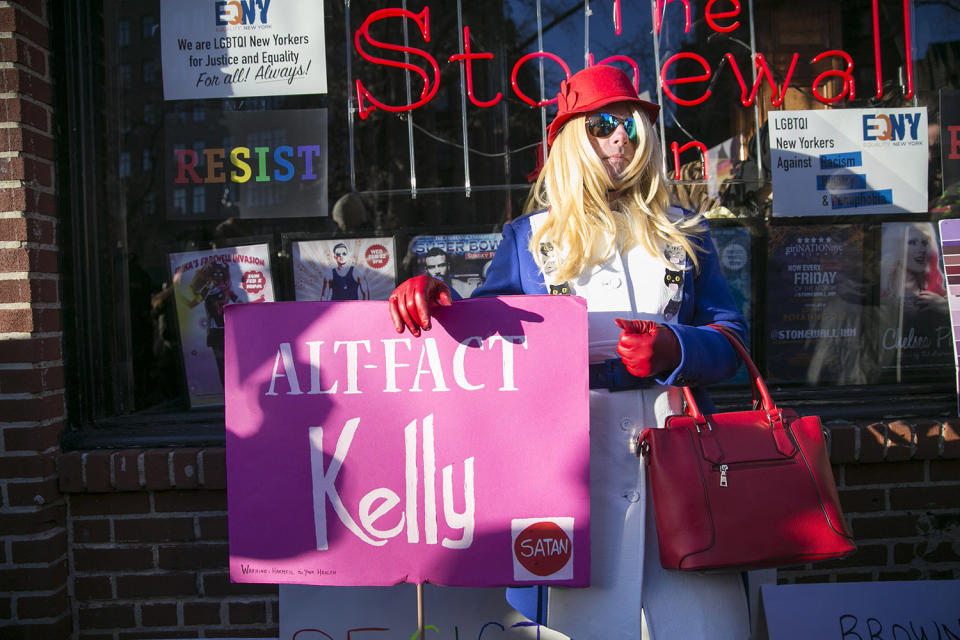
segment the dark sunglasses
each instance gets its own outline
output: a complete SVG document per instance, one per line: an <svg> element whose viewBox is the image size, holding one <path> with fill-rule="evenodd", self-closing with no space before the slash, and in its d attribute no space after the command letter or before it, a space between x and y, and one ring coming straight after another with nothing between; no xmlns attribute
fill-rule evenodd
<svg viewBox="0 0 960 640"><path fill-rule="evenodd" d="M589 134L597 138L606 138L612 135L619 125L623 125L630 141L636 145L638 138L636 123L632 117L622 119L615 115L607 113L597 113L586 118L586 127Z"/></svg>

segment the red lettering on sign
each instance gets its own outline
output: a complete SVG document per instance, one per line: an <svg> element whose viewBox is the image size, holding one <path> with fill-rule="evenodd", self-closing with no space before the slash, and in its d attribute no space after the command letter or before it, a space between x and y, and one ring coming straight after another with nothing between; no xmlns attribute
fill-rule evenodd
<svg viewBox="0 0 960 640"><path fill-rule="evenodd" d="M572 544L570 538L560 526L552 522L542 521L533 524L524 529L517 537L514 544L514 552L517 559L524 568L531 573L538 576L547 576L559 572L569 561L572 554Z"/></svg>
<svg viewBox="0 0 960 640"><path fill-rule="evenodd" d="M670 87L674 85L706 81L710 79L712 74L711 68L705 59L698 54L687 52L681 52L672 56L665 61L661 71L661 85L665 94L676 103L686 106L695 106L707 100L711 94L709 87L700 97L690 100L680 98L674 94ZM703 74L695 76L679 77L671 79L667 78L668 68L679 59L689 59L698 63L704 70Z"/></svg>
<svg viewBox="0 0 960 640"><path fill-rule="evenodd" d="M466 93L472 103L478 107L491 107L498 103L502 97L502 93L498 92L492 100L484 101L475 98L473 91L473 84L472 61L476 59L487 59L492 60L495 56L491 53L472 53L470 45L469 27L464 26L463 31L463 53L450 56L449 61L452 62L463 60L465 65L466 77Z"/></svg>
<svg viewBox="0 0 960 640"><path fill-rule="evenodd" d="M531 59L536 58L544 58L552 60L558 63L563 69L565 74L565 78L569 79L571 75L570 69L560 57L554 54L547 52L533 52L520 58L514 66L511 75L511 85L514 91L519 98L528 104L534 107L540 107L557 102L556 96L548 100L535 101L522 92L517 83L517 74L522 64Z"/></svg>
<svg viewBox="0 0 960 640"><path fill-rule="evenodd" d="M960 160L960 125L951 125L947 127L950 135L950 142L948 159L955 160Z"/></svg>
<svg viewBox="0 0 960 640"><path fill-rule="evenodd" d="M853 68L853 60L846 52L839 50L829 50L821 53L812 59L811 63L816 64L826 57L833 55L839 56L845 60L847 65L845 70L831 69L824 71L813 80L812 91L815 98L820 101L829 104L836 102L846 97L849 101L855 99L855 82L852 74ZM821 94L819 87L826 79L832 77L839 77L843 83L843 88L840 93L831 98L826 97Z"/></svg>
<svg viewBox="0 0 960 640"><path fill-rule="evenodd" d="M724 33L728 33L734 31L740 26L739 20L727 26L722 26L716 23L716 19L721 18L733 18L739 16L741 9L740 0L729 0L735 9L723 12L713 12L712 7L719 0L708 0L705 8L704 15L706 21L710 28L717 32Z"/></svg>
<svg viewBox="0 0 960 640"><path fill-rule="evenodd" d="M191 149L174 149L174 154L177 161L177 176L174 183L185 183L189 182L198 183L203 182L195 170L198 164L199 158L197 152ZM189 181L186 176L187 172L192 177Z"/></svg>
<svg viewBox="0 0 960 640"><path fill-rule="evenodd" d="M744 107L749 107L753 105L760 85L765 77L771 88L771 105L780 106L783 102L798 59L798 54L794 52L788 72L781 88L779 89L762 53L756 53L755 64L758 72L752 91L748 97L747 93L746 84L735 59L731 53L727 53L725 56L741 88L741 102Z"/></svg>
<svg viewBox="0 0 960 640"><path fill-rule="evenodd" d="M654 25L655 33L659 34L661 30L664 13L667 4L674 0L656 0L656 9L654 19ZM683 3L685 11L685 23L684 32L689 33L691 25L691 8L689 0L679 0Z"/></svg>
<svg viewBox="0 0 960 640"><path fill-rule="evenodd" d="M704 181L709 179L709 174L708 149L702 142L696 141L691 141L681 146L676 142L671 142L671 148L674 159L674 180L680 180L680 162L679 157L682 152L690 148L695 148L700 150L704 173L703 177Z"/></svg>
<svg viewBox="0 0 960 640"><path fill-rule="evenodd" d="M415 22L426 42L430 42L429 23L429 7L425 7L419 14L403 9L380 9L370 14L357 30L354 37L354 46L361 57L372 63L405 69L420 76L423 81L423 87L418 101L408 105L397 106L387 105L374 98L358 78L356 83L359 117L364 119L377 108L393 112L409 111L426 104L437 94L440 74L437 62L429 53L420 49L378 41L371 37L368 30L372 24L381 20L393 17L411 18ZM413 64L373 56L361 48L361 35L365 38L370 45L392 51L415 55L425 58L433 70L433 83L424 70ZM374 106L365 106L365 99Z"/></svg>

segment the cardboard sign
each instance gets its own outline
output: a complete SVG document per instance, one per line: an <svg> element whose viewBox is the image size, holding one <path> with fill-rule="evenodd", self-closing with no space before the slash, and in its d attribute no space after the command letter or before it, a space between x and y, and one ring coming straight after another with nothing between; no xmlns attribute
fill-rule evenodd
<svg viewBox="0 0 960 640"><path fill-rule="evenodd" d="M765 629L761 629L758 637L774 640L808 640L814 638L824 640L901 640L948 638L960 638L960 581L908 581L840 583L793 585L763 585L761 591Z"/></svg>
<svg viewBox="0 0 960 640"><path fill-rule="evenodd" d="M280 603L280 637L284 640L347 640L404 640L417 637L418 629L416 587L412 585L398 585L391 587L364 587L346 588L281 585L279 593ZM425 639L550 640L565 640L567 636L528 620L507 604L503 588L475 589L441 587L424 585Z"/></svg>
<svg viewBox="0 0 960 640"><path fill-rule="evenodd" d="M468 300L435 309L432 329L419 338L395 333L385 302L323 302L279 303L227 309L227 457L231 579L242 582L364 586L427 582L458 586L528 585L538 583L585 586L589 577L589 471L586 309L583 299L560 296L520 296Z"/></svg>
<svg viewBox="0 0 960 640"><path fill-rule="evenodd" d="M928 128L926 107L885 109L845 109L771 112L769 120L770 164L773 181L773 216L841 215L927 211Z"/></svg>

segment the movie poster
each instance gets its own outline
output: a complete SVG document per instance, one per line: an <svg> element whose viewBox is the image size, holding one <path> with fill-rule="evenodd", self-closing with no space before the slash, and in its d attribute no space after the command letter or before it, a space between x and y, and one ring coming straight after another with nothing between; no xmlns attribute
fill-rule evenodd
<svg viewBox="0 0 960 640"><path fill-rule="evenodd" d="M486 273L501 239L501 233L463 233L461 234L427 235L414 236L411 240L408 257L412 276L426 274L442 280L450 287L454 299L468 298L474 290L485 281Z"/></svg>
<svg viewBox="0 0 960 640"><path fill-rule="evenodd" d="M935 225L929 222L895 222L882 224L880 275L880 302L881 314L880 353L884 379L898 382L922 379L933 372L953 365L954 353L946 286Z"/></svg>
<svg viewBox="0 0 960 640"><path fill-rule="evenodd" d="M720 227L709 230L718 252L721 270L725 277L737 309L743 317L747 326L747 344L750 345L751 325L751 237L749 229L742 227ZM738 373L727 382L745 382L748 378L745 366L741 365Z"/></svg>
<svg viewBox="0 0 960 640"><path fill-rule="evenodd" d="M768 248L766 323L768 329L766 371L770 380L847 383L852 384L876 374L875 356L870 349L861 349L861 329L867 322L862 311L866 294L863 279L863 227L856 225L775 226L770 229Z"/></svg>
<svg viewBox="0 0 960 640"><path fill-rule="evenodd" d="M396 286L394 242L392 237L374 237L370 238L302 240L292 242L291 247L294 275L295 297L296 301L386 300Z"/></svg>
<svg viewBox="0 0 960 640"><path fill-rule="evenodd" d="M224 401L224 308L231 304L269 302L274 301L269 248L267 243L202 251L171 253L169 258L175 297L182 353L191 407L222 405Z"/></svg>

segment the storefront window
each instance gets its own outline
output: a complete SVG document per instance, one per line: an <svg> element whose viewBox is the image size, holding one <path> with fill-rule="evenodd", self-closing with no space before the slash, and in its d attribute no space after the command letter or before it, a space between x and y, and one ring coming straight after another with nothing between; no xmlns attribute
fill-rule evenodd
<svg viewBox="0 0 960 640"><path fill-rule="evenodd" d="M417 238L469 233L490 244L503 223L522 214L561 79L588 64L607 62L634 74L641 93L664 106L659 123L666 165L679 205L708 216L730 286L749 322L752 348L771 381L782 386L918 384L948 389L954 358L936 221L955 212L956 187L941 167L941 140L952 140L941 113L957 114L960 11L950 3L921 0L716 1L672 0L507 0L479 3L364 0L324 2L301 31L323 39L326 92L297 93L291 80L274 77L275 95L239 88L237 94L203 97L204 82L245 82L230 66L229 56L245 57L249 72L297 66L280 47L224 40L218 50L196 51L159 0L118 0L94 9L64 9L66 28L93 20L99 31L80 30L74 45L99 53L70 76L90 107L75 123L89 134L73 137L68 154L99 159L88 171L94 204L68 196L71 247L65 269L74 317L75 356L94 380L75 385L77 424L214 407L223 402L216 359L218 319L209 309L213 291L225 302L296 299L308 271L300 262L309 248L334 260L334 246L302 244L308 240L351 239L347 253L380 245L395 258L397 280L425 267ZM235 274L226 289L196 266L219 251L265 262L261 269ZM245 36L256 36L284 6L243 0L236 16L208 11L200 19L249 23ZM842 165L841 132L828 133L844 110L854 117L862 146L859 166ZM448 255L452 281L466 292L483 279L482 262ZM185 68L164 54L164 41L192 55ZM796 177L812 161L828 164L803 187ZM164 95L174 73L197 80L178 84L186 95ZM920 161L897 164L909 148L919 152ZM899 136L886 152L878 145L882 136Z"/></svg>

